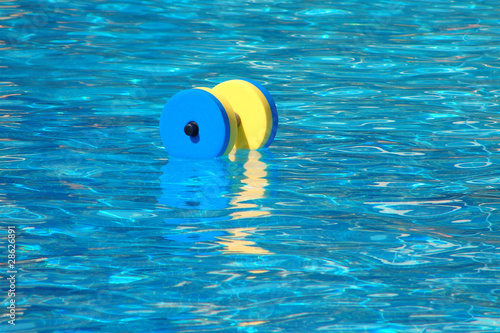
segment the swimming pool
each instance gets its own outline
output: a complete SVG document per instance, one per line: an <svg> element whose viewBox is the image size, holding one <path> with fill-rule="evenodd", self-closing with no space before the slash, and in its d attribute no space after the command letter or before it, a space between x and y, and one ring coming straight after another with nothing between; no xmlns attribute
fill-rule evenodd
<svg viewBox="0 0 500 333"><path fill-rule="evenodd" d="M15 227L16 261L15 326L9 324L9 285L2 280L2 330L24 332L311 332L497 332L500 326L499 193L499 106L500 30L498 1L222 1L22 1L0 3L0 222L2 226L2 278L8 275L8 226ZM161 145L158 123L163 104L176 92L196 86L211 86L232 78L250 78L263 84L275 98L280 122L276 139L268 150L244 152L204 162L171 160Z"/></svg>

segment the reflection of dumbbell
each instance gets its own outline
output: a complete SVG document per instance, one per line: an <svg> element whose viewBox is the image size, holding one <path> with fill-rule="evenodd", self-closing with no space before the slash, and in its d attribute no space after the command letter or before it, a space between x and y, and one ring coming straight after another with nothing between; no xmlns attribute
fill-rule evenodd
<svg viewBox="0 0 500 333"><path fill-rule="evenodd" d="M163 195L158 199L158 203L173 208L207 211L225 209L230 205L231 199L223 195L234 189L235 180L229 171L228 165L231 161L222 159L202 160L193 161L187 164L183 160L177 159L173 159L161 168L162 172L160 179Z"/></svg>
<svg viewBox="0 0 500 333"><path fill-rule="evenodd" d="M169 99L163 109L160 121L160 132L162 141L166 149L171 156L186 158L210 158L228 154L234 147L242 149L257 149L269 146L273 140L277 131L278 119L276 107L273 99L266 89L256 82L248 80L231 80L222 83L211 89L207 88L198 88L181 91Z"/></svg>

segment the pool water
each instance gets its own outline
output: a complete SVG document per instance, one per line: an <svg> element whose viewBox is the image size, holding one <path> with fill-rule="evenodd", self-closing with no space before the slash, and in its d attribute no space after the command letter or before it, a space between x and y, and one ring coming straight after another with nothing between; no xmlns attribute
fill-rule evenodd
<svg viewBox="0 0 500 333"><path fill-rule="evenodd" d="M249 1L211 0L193 1L129 0L115 1L18 0L0 2L0 218L2 241L2 277L7 278L7 226L16 226L16 326L8 324L8 284L2 279L1 331L33 332L493 332L500 331L500 37L500 5L497 0L439 0ZM210 87L233 78L248 78L262 83L275 99L279 114L279 131L269 150L233 152L230 156L206 161L173 160L163 148L157 127L163 105L175 92L197 86Z"/></svg>

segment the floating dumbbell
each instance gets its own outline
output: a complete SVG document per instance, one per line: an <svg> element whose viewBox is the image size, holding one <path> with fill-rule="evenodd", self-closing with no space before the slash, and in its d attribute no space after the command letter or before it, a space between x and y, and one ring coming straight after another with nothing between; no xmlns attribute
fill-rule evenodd
<svg viewBox="0 0 500 333"><path fill-rule="evenodd" d="M250 80L230 80L217 85L213 88L196 88L178 92L168 100L163 109L160 120L160 132L162 141L168 153L172 156L184 158L211 158L226 155L235 147L239 149L256 149L268 147L274 139L277 130L278 120L276 106L272 97L266 89L258 83Z"/></svg>

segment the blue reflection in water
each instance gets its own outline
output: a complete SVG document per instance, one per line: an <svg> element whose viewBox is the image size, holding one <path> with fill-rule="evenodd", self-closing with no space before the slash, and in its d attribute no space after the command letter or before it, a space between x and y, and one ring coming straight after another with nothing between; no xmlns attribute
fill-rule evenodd
<svg viewBox="0 0 500 333"><path fill-rule="evenodd" d="M166 206L187 209L210 210L223 209L229 206L230 199L226 197L231 190L232 175L228 171L228 165L229 161L220 159L202 160L195 160L171 159L162 169L163 174L160 178L163 194L157 202Z"/></svg>

